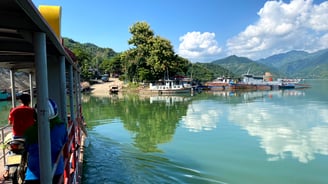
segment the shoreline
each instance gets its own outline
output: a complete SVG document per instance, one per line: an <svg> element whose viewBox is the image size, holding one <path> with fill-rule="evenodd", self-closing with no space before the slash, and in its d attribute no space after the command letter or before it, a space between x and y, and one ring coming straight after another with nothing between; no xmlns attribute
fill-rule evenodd
<svg viewBox="0 0 328 184"><path fill-rule="evenodd" d="M99 81L99 83L93 84L89 86L91 91L90 94L94 95L95 96L107 96L111 93L109 93L110 87L114 86L118 86L119 92L122 91L125 86L124 87L124 82L119 80L118 78L109 78L108 82Z"/></svg>

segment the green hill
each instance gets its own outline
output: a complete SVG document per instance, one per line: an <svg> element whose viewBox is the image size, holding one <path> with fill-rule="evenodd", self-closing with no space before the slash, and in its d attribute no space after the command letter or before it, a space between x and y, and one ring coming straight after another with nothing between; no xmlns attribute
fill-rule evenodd
<svg viewBox="0 0 328 184"><path fill-rule="evenodd" d="M324 49L313 53L309 53L302 51L292 51L272 56L265 59L258 60L257 62L263 64L274 67L281 73L289 77L302 78L328 78L328 49Z"/></svg>
<svg viewBox="0 0 328 184"><path fill-rule="evenodd" d="M281 75L278 70L272 67L259 63L256 62L248 58L244 57L240 57L233 55L228 57L211 62L212 64L216 64L221 66L232 72L237 76L240 76L248 72L253 74L256 75L262 75L266 72L270 72L274 77L280 77Z"/></svg>
<svg viewBox="0 0 328 184"><path fill-rule="evenodd" d="M328 49L324 49L313 53L309 53L304 51L291 51L275 55L255 61L245 57L241 57L234 55L213 61L210 63L195 63L193 66L193 76L197 77L201 81L214 79L214 78L222 76L228 76L238 77L248 72L255 75L261 75L269 71L275 78L282 77L309 78L328 78ZM112 58L118 54L110 48L102 48L90 43L82 44L73 40L68 38L64 38L64 45L76 53L81 54L81 51L88 56L88 66L94 69L99 69L99 65L104 61Z"/></svg>

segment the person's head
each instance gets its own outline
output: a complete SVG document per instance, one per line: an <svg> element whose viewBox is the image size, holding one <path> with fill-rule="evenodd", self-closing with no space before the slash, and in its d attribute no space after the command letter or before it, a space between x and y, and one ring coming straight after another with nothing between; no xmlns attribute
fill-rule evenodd
<svg viewBox="0 0 328 184"><path fill-rule="evenodd" d="M25 104L23 105L28 106L30 104L31 100L30 95L28 93L24 93L20 95L19 98L22 104Z"/></svg>
<svg viewBox="0 0 328 184"><path fill-rule="evenodd" d="M57 104L51 99L49 99L48 102L48 116L49 120L54 119L56 116L57 118L58 112ZM35 104L35 109L37 113L37 104Z"/></svg>

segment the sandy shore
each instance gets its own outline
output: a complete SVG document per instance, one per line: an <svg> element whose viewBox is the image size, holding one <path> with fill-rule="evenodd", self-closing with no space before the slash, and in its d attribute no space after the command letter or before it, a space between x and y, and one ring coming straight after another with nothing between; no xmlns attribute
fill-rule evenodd
<svg viewBox="0 0 328 184"><path fill-rule="evenodd" d="M124 85L123 81L121 81L117 78L109 78L109 81L107 82L102 82L95 84L94 84L89 87L93 90L91 90L91 94L95 96L108 96L109 94L109 89L113 86L118 86L120 92L122 90Z"/></svg>

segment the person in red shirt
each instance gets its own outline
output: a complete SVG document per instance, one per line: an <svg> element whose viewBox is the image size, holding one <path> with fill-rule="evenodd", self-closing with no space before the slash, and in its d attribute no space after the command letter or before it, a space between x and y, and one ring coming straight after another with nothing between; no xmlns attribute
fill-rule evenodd
<svg viewBox="0 0 328 184"><path fill-rule="evenodd" d="M12 129L13 137L23 137L26 129L33 125L35 122L35 112L33 108L29 106L31 101L30 95L28 94L22 94L19 98L21 102L21 105L14 108L10 111L8 119L10 124L12 125Z"/></svg>
<svg viewBox="0 0 328 184"><path fill-rule="evenodd" d="M9 114L8 121L9 119L9 124L12 125L12 138L20 138L24 137L25 132L30 126L34 125L36 117L35 110L31 107L29 106L31 101L31 98L29 94L25 93L19 97L21 104L21 105L11 109ZM5 180L8 179L9 173L9 168L5 166L5 172L3 173L3 177Z"/></svg>

